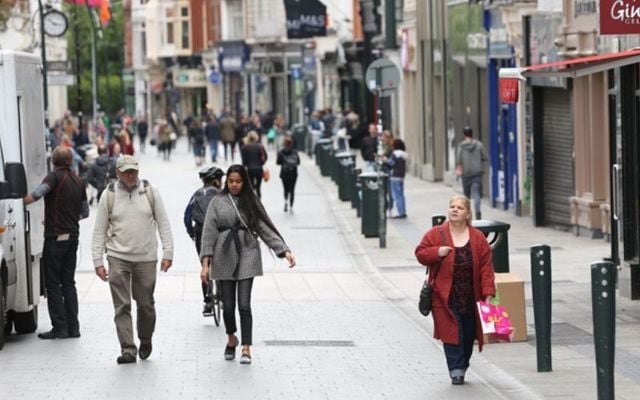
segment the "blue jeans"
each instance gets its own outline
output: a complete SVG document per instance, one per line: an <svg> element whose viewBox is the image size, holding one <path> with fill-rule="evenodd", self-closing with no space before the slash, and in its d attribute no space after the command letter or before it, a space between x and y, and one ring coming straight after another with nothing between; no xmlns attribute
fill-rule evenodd
<svg viewBox="0 0 640 400"><path fill-rule="evenodd" d="M465 314L460 314L456 308L450 305L450 309L455 316L458 326L458 345L444 343L443 345L448 367L450 373L450 377L464 376L466 371L469 366L469 361L473 351L473 345L475 338L476 330L476 320L475 311Z"/></svg>
<svg viewBox="0 0 640 400"><path fill-rule="evenodd" d="M466 197L473 201L473 205L475 213L477 214L481 212L480 206L481 208L482 186L482 175L474 175L476 176L462 177L462 182L464 194Z"/></svg>
<svg viewBox="0 0 640 400"><path fill-rule="evenodd" d="M404 190L404 179L390 179L390 183L392 196L393 200L395 203L399 216L403 216L406 215L405 201Z"/></svg>
<svg viewBox="0 0 640 400"><path fill-rule="evenodd" d="M211 160L212 162L216 162L217 160L218 144L218 140L216 139L211 139L210 141L209 139L209 144L211 156Z"/></svg>

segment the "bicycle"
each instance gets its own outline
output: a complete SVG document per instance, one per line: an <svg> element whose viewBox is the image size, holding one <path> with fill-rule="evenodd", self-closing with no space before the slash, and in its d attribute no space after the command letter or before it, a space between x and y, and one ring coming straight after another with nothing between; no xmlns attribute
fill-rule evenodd
<svg viewBox="0 0 640 400"><path fill-rule="evenodd" d="M213 279L209 279L208 283L207 294L207 298L211 299L211 303L206 303L211 307L206 307L203 313L203 317L209 317L213 316L216 327L220 327L221 313L222 306L221 295L218 286Z"/></svg>

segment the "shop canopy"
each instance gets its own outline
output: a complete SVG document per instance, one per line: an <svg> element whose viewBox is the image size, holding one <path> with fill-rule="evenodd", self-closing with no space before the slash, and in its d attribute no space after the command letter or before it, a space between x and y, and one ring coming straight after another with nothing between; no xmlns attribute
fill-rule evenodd
<svg viewBox="0 0 640 400"><path fill-rule="evenodd" d="M640 63L640 48L636 48L626 51L578 58L541 64L515 68L500 68L499 75L500 96L503 103L516 103L518 100L518 80L524 81L528 77L546 77L569 78L576 78L600 72L633 64Z"/></svg>

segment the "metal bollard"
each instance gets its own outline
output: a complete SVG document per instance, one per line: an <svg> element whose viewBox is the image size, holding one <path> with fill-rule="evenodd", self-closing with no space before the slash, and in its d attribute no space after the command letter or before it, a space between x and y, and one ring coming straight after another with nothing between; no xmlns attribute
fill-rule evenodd
<svg viewBox="0 0 640 400"><path fill-rule="evenodd" d="M615 318L616 304L615 300L616 290L616 265L609 261L599 261L591 264L592 297L593 319L598 395L598 400L611 400L615 398L614 392L615 336Z"/></svg>
<svg viewBox="0 0 640 400"><path fill-rule="evenodd" d="M440 225L444 223L446 219L446 215L436 214L434 215L432 215L431 219L432 227Z"/></svg>
<svg viewBox="0 0 640 400"><path fill-rule="evenodd" d="M537 368L538 372L552 372L551 341L552 300L551 275L551 260L550 247L546 245L538 245L530 247L531 275L533 304L536 338L537 362Z"/></svg>

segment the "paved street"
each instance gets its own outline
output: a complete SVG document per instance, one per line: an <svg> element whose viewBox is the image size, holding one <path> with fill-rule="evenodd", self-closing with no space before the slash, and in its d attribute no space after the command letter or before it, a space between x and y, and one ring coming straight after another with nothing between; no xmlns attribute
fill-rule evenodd
<svg viewBox="0 0 640 400"><path fill-rule="evenodd" d="M503 220L511 224L511 269L525 278L529 342L488 345L482 354L475 353L465 386L451 387L440 343L431 339L432 323L417 313L416 300L423 273L413 257L413 249L430 222L428 216L444 210L453 188L407 178L408 220L388 223L387 249L378 249L378 239L365 239L360 235L359 222L349 204L338 202L334 183L320 176L314 164L304 155L293 214L284 213L274 154L270 154L271 181L263 185L263 202L298 258L298 266L290 271L283 262L264 250L265 276L256 280L253 299L254 321L253 365L245 366L223 360L224 330L201 316L201 298L196 253L182 226L182 213L189 196L198 186L197 169L186 150L186 142L181 142L171 163L160 161L152 147L141 158L141 176L159 187L171 218L176 249L174 265L168 274L160 273L156 293L158 320L152 357L133 365L117 366L115 360L119 351L108 287L93 274L90 253L92 218L82 222L82 241L77 278L81 305L81 339L44 342L32 335L10 338L0 354L2 391L17 399L155 398L286 399L472 399L596 398L590 306L589 263L607 254L607 244L552 230L532 228L528 219L514 217L506 212L484 207L485 218ZM554 312L553 373L538 374L535 369L535 348L527 247L543 242L553 245ZM637 343L639 304L619 299L616 393L619 399L632 399L640 388L640 380L635 368L640 358ZM40 306L40 330L50 329L45 303Z"/></svg>

